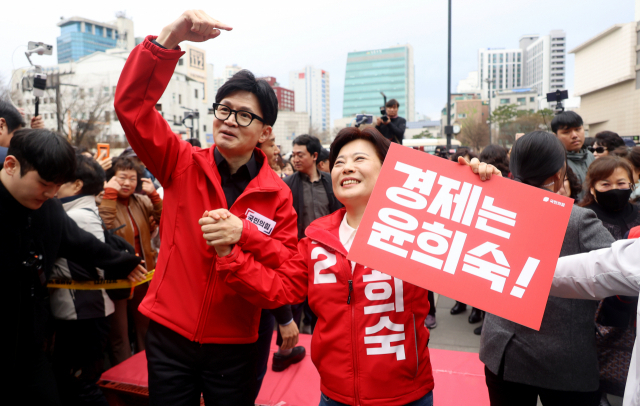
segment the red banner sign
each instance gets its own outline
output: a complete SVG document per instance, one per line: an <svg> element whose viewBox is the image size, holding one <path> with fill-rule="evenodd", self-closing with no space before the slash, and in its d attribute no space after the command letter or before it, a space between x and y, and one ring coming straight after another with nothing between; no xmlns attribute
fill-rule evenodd
<svg viewBox="0 0 640 406"><path fill-rule="evenodd" d="M484 183L468 167L392 143L347 259L539 331L554 273L574 200L508 179L495 177Z"/></svg>

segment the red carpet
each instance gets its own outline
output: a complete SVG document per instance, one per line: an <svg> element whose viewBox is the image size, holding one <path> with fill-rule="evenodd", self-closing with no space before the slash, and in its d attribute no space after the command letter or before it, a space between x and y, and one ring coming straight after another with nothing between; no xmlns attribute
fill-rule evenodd
<svg viewBox="0 0 640 406"><path fill-rule="evenodd" d="M478 358L478 354L444 350L430 349L435 384L434 395L434 403L439 406L489 406L489 401L484 379L484 367ZM310 358L310 348L311 336L301 334L299 345L306 347L307 353L305 360L279 373L271 372L271 356L269 360L268 370L256 403L263 405L276 406L317 406L320 398L320 378ZM100 385L105 389L111 406L144 404L144 397L148 396L147 382L146 358L144 353L139 353L123 363L107 371L102 375ZM277 351L274 334L271 352Z"/></svg>

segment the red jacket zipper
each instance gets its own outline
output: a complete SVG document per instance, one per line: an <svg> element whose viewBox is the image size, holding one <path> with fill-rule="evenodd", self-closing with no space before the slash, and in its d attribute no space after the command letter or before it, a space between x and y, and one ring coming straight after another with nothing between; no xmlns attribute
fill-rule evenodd
<svg viewBox="0 0 640 406"><path fill-rule="evenodd" d="M354 299L354 303L351 303L351 296L353 292L353 275L350 274L348 265L348 261L343 256L343 270L346 262L346 272L348 280L349 292L347 302L351 308L351 325L352 352L354 367L353 365L354 375L354 388L355 402L356 406L360 405L359 393L358 384L358 373L357 350L357 328L355 320L355 296ZM355 268L354 271L355 274Z"/></svg>

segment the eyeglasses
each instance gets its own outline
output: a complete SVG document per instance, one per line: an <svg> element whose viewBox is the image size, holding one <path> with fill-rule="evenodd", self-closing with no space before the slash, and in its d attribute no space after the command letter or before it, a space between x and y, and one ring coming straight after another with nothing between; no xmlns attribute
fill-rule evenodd
<svg viewBox="0 0 640 406"><path fill-rule="evenodd" d="M256 119L263 123L265 123L264 119L250 112L242 110L234 110L227 106L222 104L217 103L213 103L213 112L215 117L219 120L224 121L228 119L232 115L230 114L235 114L235 120L239 126L247 127Z"/></svg>
<svg viewBox="0 0 640 406"><path fill-rule="evenodd" d="M596 152L601 154L605 152L606 149L603 147L594 147L590 146L587 148L591 153Z"/></svg>

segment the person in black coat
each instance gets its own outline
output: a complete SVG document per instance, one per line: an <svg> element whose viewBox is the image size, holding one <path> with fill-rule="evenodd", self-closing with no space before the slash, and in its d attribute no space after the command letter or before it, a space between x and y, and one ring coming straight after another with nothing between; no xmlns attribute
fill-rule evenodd
<svg viewBox="0 0 640 406"><path fill-rule="evenodd" d="M601 405L607 405L606 393L623 397L636 334L635 324L638 301L638 297L620 296L613 296L600 301L596 315L596 338L600 376ZM630 229L640 225L640 209L629 201L634 186L633 169L627 160L613 155L599 157L592 163L587 172L585 181L586 193L579 205L593 211L615 240L625 239Z"/></svg>
<svg viewBox="0 0 640 406"><path fill-rule="evenodd" d="M377 118L376 125L376 129L386 138L390 141L400 144L403 144L404 135L406 128L406 119L397 115L400 105L396 99L391 99L386 103L385 108L386 115Z"/></svg>
<svg viewBox="0 0 640 406"><path fill-rule="evenodd" d="M98 267L104 270L106 279L128 278L133 281L143 280L146 272L140 265L140 258L115 251L89 233L79 228L65 212L59 200L53 198L62 184L72 179L75 169L75 153L67 140L47 130L24 129L17 131L11 140L3 168L0 172L0 211L2 218L0 225L0 260L5 289L2 297L4 313L3 332L9 343L5 348L3 366L9 372L9 378L3 381L6 391L28 397L32 403L42 405L60 405L56 386L46 353L47 337L51 334L48 290L45 285L57 258L64 257L84 267Z"/></svg>

